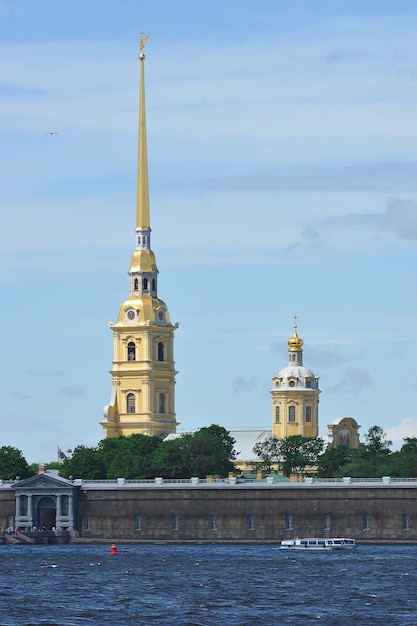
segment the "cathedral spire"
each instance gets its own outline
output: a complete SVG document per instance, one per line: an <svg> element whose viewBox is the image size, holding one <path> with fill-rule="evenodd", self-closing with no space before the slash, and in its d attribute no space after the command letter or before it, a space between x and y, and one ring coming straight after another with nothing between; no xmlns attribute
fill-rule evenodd
<svg viewBox="0 0 417 626"><path fill-rule="evenodd" d="M137 191L137 203L136 232L141 231L150 231L150 219L149 196L147 152L146 127L145 92L144 69L145 55L143 50L148 36L143 35L140 44L140 83L139 106L139 127L138 150L138 168Z"/></svg>

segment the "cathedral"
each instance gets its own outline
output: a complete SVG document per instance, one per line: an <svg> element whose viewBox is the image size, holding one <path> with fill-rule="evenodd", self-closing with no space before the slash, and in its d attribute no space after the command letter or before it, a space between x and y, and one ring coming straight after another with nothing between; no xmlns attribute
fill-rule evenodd
<svg viewBox="0 0 417 626"><path fill-rule="evenodd" d="M155 256L151 248L151 234L147 156L144 66L145 60L144 48L147 38L145 35L140 43L139 133L138 146L137 198L135 244L129 271L129 296L120 306L116 323L108 324L113 332L114 352L112 371L112 388L110 404L104 407L104 416L101 422L104 437L128 436L136 433L160 437L175 436L177 425L175 410L175 389L174 332L179 325L171 323L167 305L158 296L158 272ZM232 431L245 457L255 444L271 435L281 439L294 435L314 437L319 435L319 377L303 365L303 340L298 336L296 322L294 331L288 342L288 364L273 377L271 394L272 398L272 428L268 431ZM356 448L359 444L358 425L352 418L342 418L329 425L328 445L345 445Z"/></svg>
<svg viewBox="0 0 417 626"><path fill-rule="evenodd" d="M140 81L137 198L135 244L129 271L129 296L120 306L116 323L109 323L114 339L114 354L112 371L112 390L110 404L104 408L104 417L101 422L104 437L127 436L136 433L163 437L176 431L175 394L174 332L178 326L171 323L167 305L158 296L158 270L154 253L151 248L151 233L147 158L144 67L145 59L144 48L147 37L143 37L140 44Z"/></svg>

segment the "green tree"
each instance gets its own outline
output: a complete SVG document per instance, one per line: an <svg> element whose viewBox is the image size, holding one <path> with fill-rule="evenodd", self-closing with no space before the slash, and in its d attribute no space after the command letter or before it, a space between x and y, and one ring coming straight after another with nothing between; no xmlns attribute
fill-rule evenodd
<svg viewBox="0 0 417 626"><path fill-rule="evenodd" d="M69 478L71 476L74 478L80 478L88 480L102 479L106 479L106 468L97 448L91 448L80 445L75 448L73 456L69 459L65 460L60 470L59 475L65 478Z"/></svg>
<svg viewBox="0 0 417 626"><path fill-rule="evenodd" d="M386 434L380 426L375 425L370 427L365 435L365 442L366 440L365 451L367 456L385 457L390 454L390 448L392 445L392 441L386 439Z"/></svg>
<svg viewBox="0 0 417 626"><path fill-rule="evenodd" d="M354 454L353 450L345 446L338 446L334 448L327 448L325 452L319 456L317 466L317 473L318 477L326 477L328 478L337 476L340 471L351 461Z"/></svg>
<svg viewBox="0 0 417 626"><path fill-rule="evenodd" d="M272 471L274 465L279 464L281 456L281 452L282 440L271 435L263 441L258 443L254 446L253 451L261 460L259 468L264 470L268 473Z"/></svg>
<svg viewBox="0 0 417 626"><path fill-rule="evenodd" d="M322 453L324 445L323 440L319 437L306 437L302 435L295 435L287 437L283 441L281 447L282 465L285 475L289 476L291 473L298 472L303 474L306 467L316 465L320 454Z"/></svg>
<svg viewBox="0 0 417 626"><path fill-rule="evenodd" d="M235 458L235 453L234 449L235 441L228 431L222 427L214 424L210 426L202 428L192 435L187 452L189 455L189 476L197 476L201 477L212 474L215 475L225 476L234 469L233 459Z"/></svg>
<svg viewBox="0 0 417 626"><path fill-rule="evenodd" d="M31 469L23 455L22 451L12 446L4 446L0 448L0 479L7 480L13 480L18 476L22 479L35 475L32 469Z"/></svg>
<svg viewBox="0 0 417 626"><path fill-rule="evenodd" d="M153 455L157 448L163 443L159 437L139 434L134 434L129 436L121 436L117 438L107 438L99 442L98 449L100 457L106 468L106 476L109 480L123 477L127 479L143 479L155 477L155 471Z"/></svg>
<svg viewBox="0 0 417 626"><path fill-rule="evenodd" d="M417 478L417 437L408 437L403 439L403 444L400 450L393 453L392 452L389 458L391 467L388 475L404 478Z"/></svg>

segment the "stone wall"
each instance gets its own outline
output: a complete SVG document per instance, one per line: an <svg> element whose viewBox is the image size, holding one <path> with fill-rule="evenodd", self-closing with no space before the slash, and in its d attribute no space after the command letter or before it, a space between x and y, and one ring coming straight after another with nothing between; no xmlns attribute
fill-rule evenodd
<svg viewBox="0 0 417 626"><path fill-rule="evenodd" d="M276 541L286 538L305 536L349 536L361 540L393 539L400 540L417 540L417 487L400 487L381 484L375 487L345 486L327 486L296 484L292 486L240 485L218 487L206 485L178 488L159 486L143 488L81 489L77 509L77 528L82 538L114 540L118 539L192 541Z"/></svg>

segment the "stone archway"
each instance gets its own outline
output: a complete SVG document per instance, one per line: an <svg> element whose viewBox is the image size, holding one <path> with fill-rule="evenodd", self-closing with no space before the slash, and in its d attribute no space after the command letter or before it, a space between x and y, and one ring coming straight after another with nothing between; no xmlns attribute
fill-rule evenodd
<svg viewBox="0 0 417 626"><path fill-rule="evenodd" d="M45 528L51 529L56 526L56 499L51 496L41 496L36 505L36 511L35 515L36 523L39 529Z"/></svg>

